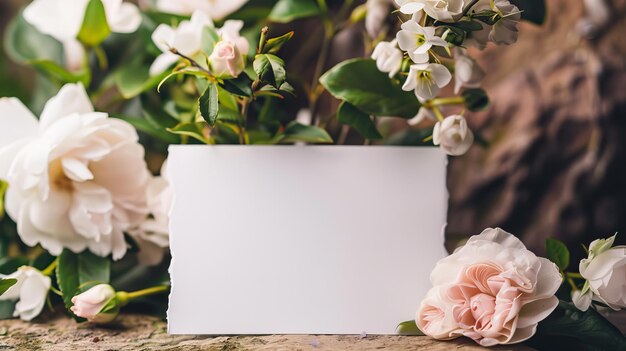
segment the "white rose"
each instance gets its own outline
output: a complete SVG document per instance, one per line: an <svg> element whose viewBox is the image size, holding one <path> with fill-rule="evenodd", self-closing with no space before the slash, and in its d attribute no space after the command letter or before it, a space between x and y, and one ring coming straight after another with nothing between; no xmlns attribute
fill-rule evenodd
<svg viewBox="0 0 626 351"><path fill-rule="evenodd" d="M397 48L395 40L391 42L387 42L383 41L377 44L372 54L372 59L376 60L376 64L378 69L382 72L389 73L389 77L391 78L397 74L400 70L402 65L403 57L403 53Z"/></svg>
<svg viewBox="0 0 626 351"><path fill-rule="evenodd" d="M167 162L162 166L161 177L153 177L148 184L147 193L147 200L149 215L138 227L129 230L129 234L136 240L139 247L138 257L141 263L147 265L155 265L161 262L166 248L169 247L169 212L173 202L173 193L167 180L166 172Z"/></svg>
<svg viewBox="0 0 626 351"><path fill-rule="evenodd" d="M433 287L419 309L416 320L417 324L426 334L438 339L449 339L460 336L470 337L482 346L518 343L528 339L536 333L538 323L551 314L558 304L558 299L555 294L561 284L561 276L556 265L547 259L538 257L528 250L518 238L498 228L494 229L490 228L471 238L451 255L439 261L429 277Z"/></svg>
<svg viewBox="0 0 626 351"><path fill-rule="evenodd" d="M116 292L109 284L99 284L80 294L72 297L71 301L73 305L70 309L76 316L87 319L89 322L96 323L108 323L114 320L119 313L120 307L116 300Z"/></svg>
<svg viewBox="0 0 626 351"><path fill-rule="evenodd" d="M616 235L607 239L599 239L592 242L589 247L589 257L580 261L579 268L580 273L587 281L582 290L578 292L573 296L573 300L577 307L584 311L588 309L592 299L600 301L615 310L626 308L626 246L613 246Z"/></svg>
<svg viewBox="0 0 626 351"><path fill-rule="evenodd" d="M2 276L3 279L15 279L18 281L4 293L0 298L1 301L8 300L18 300L14 312L14 317L19 317L25 321L30 321L40 314L45 304L51 284L51 279L43 274L38 270L31 267L23 266L13 273L6 276Z"/></svg>
<svg viewBox="0 0 626 351"><path fill-rule="evenodd" d="M123 233L146 217L146 187L150 176L144 160L144 149L138 142L138 136L134 128L126 122L108 117L106 113L95 112L83 86L78 84L68 84L61 89L58 94L47 102L39 120L18 100L13 98L0 98L0 178L10 183L6 196L6 212L17 223L18 233L23 242L30 246L40 244L53 255L59 255L65 247L76 253L88 249L102 257L112 254L116 260L124 256L127 248Z"/></svg>
<svg viewBox="0 0 626 351"><path fill-rule="evenodd" d="M66 64L68 69L75 71L82 67L85 53L81 45L76 39L83 24L86 10L89 0L35 0L26 7L23 14L25 20L41 32L51 36L63 43L65 48ZM115 33L131 33L136 31L140 25L142 20L139 10L135 5L119 0L102 0L109 28Z"/></svg>
<svg viewBox="0 0 626 351"><path fill-rule="evenodd" d="M240 32L244 26L244 22L240 20L227 20L219 30L218 28L218 33L223 41L228 41L234 44L242 55L246 55L249 51L250 46L248 40L244 37L240 35Z"/></svg>
<svg viewBox="0 0 626 351"><path fill-rule="evenodd" d="M467 126L467 122L463 116L457 115L452 115L447 117L442 121L437 122L433 131L433 141L434 145L440 145L442 149L448 154L454 156L458 156L466 153L472 145L474 140L474 136L472 132Z"/></svg>
<svg viewBox="0 0 626 351"><path fill-rule="evenodd" d="M222 40L217 43L212 53L209 57L209 61L211 66L211 70L214 75L218 77L236 77L245 69L245 59L237 46L233 43L229 41L224 41Z"/></svg>
<svg viewBox="0 0 626 351"><path fill-rule="evenodd" d="M417 98L421 101L430 100L437 96L441 88L445 87L452 80L452 75L446 67L440 64L432 63L426 63L422 64L415 64L410 67L409 75L406 80L402 88L403 90L408 91L414 90Z"/></svg>
<svg viewBox="0 0 626 351"><path fill-rule="evenodd" d="M455 94L458 94L462 87L475 88L479 88L485 76L485 73L482 69L467 53L466 49L460 48L455 48L455 85L454 90Z"/></svg>
<svg viewBox="0 0 626 351"><path fill-rule="evenodd" d="M215 20L220 20L234 12L248 2L248 0L157 0L156 7L159 11L181 15L190 15L196 11L200 11Z"/></svg>
<svg viewBox="0 0 626 351"><path fill-rule="evenodd" d="M181 58L169 51L174 48L181 53L189 57L193 57L199 54L202 49L202 35L204 27L213 27L214 25L211 19L205 14L201 12L194 12L190 20L183 21L175 28L165 24L159 25L152 34L152 39L155 44L162 52L156 59L149 69L152 76L160 74L166 70Z"/></svg>

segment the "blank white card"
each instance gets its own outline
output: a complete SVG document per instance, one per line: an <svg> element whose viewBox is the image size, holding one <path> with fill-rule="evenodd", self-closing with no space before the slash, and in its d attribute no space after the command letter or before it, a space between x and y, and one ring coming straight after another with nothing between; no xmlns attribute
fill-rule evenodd
<svg viewBox="0 0 626 351"><path fill-rule="evenodd" d="M430 287L429 274L438 260L445 256L443 232L446 221L447 201L445 155L436 148L319 146L171 146L167 174L174 190L174 205L171 213L172 287L168 317L169 332L173 334L361 334L394 334L399 323L413 318L421 300Z"/></svg>

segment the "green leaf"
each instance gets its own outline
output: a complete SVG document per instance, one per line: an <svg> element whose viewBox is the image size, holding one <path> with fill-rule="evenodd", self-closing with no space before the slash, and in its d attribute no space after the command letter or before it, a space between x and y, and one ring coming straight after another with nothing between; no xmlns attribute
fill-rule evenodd
<svg viewBox="0 0 626 351"><path fill-rule="evenodd" d="M70 72L62 66L53 61L49 60L36 60L28 62L31 64L37 69L44 74L58 81L62 84L69 83L74 83L81 82L85 86L89 86L91 79L91 75L89 69L84 69L83 72L78 73L74 73Z"/></svg>
<svg viewBox="0 0 626 351"><path fill-rule="evenodd" d="M216 83L210 83L202 95L199 99L199 110L203 118L210 126L214 126L217 120L218 116L219 108L218 89Z"/></svg>
<svg viewBox="0 0 626 351"><path fill-rule="evenodd" d="M570 253L568 249L564 243L558 240L550 238L547 238L545 243L546 249L547 258L554 263L563 271L569 266L570 262Z"/></svg>
<svg viewBox="0 0 626 351"><path fill-rule="evenodd" d="M319 143L332 143L333 141L329 134L323 129L318 127L305 125L293 121L287 125L283 133L275 138L275 143L292 143L296 142Z"/></svg>
<svg viewBox="0 0 626 351"><path fill-rule="evenodd" d="M251 86L253 82L248 75L243 71L237 78L229 79L225 80L220 86L225 90L233 94L240 96L248 97L252 96L252 90Z"/></svg>
<svg viewBox="0 0 626 351"><path fill-rule="evenodd" d="M17 283L17 279L10 278L8 279L0 279L0 296L4 294L7 290Z"/></svg>
<svg viewBox="0 0 626 351"><path fill-rule="evenodd" d="M203 123L182 123L173 128L168 128L167 131L173 134L187 136L191 137L206 144L214 144L204 135L203 130L206 125Z"/></svg>
<svg viewBox="0 0 626 351"><path fill-rule="evenodd" d="M369 115L361 111L354 106L344 101L340 106L337 112L337 117L339 122L352 127L358 131L365 139L378 140L383 138Z"/></svg>
<svg viewBox="0 0 626 351"><path fill-rule="evenodd" d="M76 295L83 284L93 282L108 283L110 279L110 260L107 258L99 257L88 251L77 254L65 249L59 257L59 261L56 270L57 281L60 289L63 294L63 298L65 305L68 309L73 305L71 301L72 297Z"/></svg>
<svg viewBox="0 0 626 351"><path fill-rule="evenodd" d="M269 15L269 20L278 23L288 23L295 20L320 15L322 12L314 0L279 0L274 7Z"/></svg>
<svg viewBox="0 0 626 351"><path fill-rule="evenodd" d="M202 30L202 51L208 55L212 53L216 44L220 40L219 35L216 29L212 27L205 26ZM241 53L244 54L246 53Z"/></svg>
<svg viewBox="0 0 626 351"><path fill-rule="evenodd" d="M25 21L21 13L17 16L8 24L4 39L5 49L8 56L16 62L25 63L36 60L49 60L59 63L63 62L64 51L61 43L50 36L42 34L30 24Z"/></svg>
<svg viewBox="0 0 626 351"><path fill-rule="evenodd" d="M255 57L253 65L255 71L260 81L278 88L285 82L286 78L285 62L280 58L271 54L260 54Z"/></svg>
<svg viewBox="0 0 626 351"><path fill-rule="evenodd" d="M400 323L397 327L397 333L398 335L409 336L425 336L425 334L420 330L416 324L415 320L411 320Z"/></svg>
<svg viewBox="0 0 626 351"><path fill-rule="evenodd" d="M547 12L545 0L511 0L510 2L516 6L522 11L521 15L523 19L536 24L540 25L544 23L546 18Z"/></svg>
<svg viewBox="0 0 626 351"><path fill-rule="evenodd" d="M107 21L105 8L101 0L90 0L86 9L82 25L77 37L82 43L93 48L97 46L108 37L111 32Z"/></svg>
<svg viewBox="0 0 626 351"><path fill-rule="evenodd" d="M20 256L15 257L3 257L0 261L0 274L4 274L7 275L15 272L19 268L29 264L29 260L27 258Z"/></svg>
<svg viewBox="0 0 626 351"><path fill-rule="evenodd" d="M18 301L16 300L0 300L0 320L10 319L14 318L13 315L15 309L15 305L16 305Z"/></svg>
<svg viewBox="0 0 626 351"><path fill-rule="evenodd" d="M124 65L114 73L114 79L117 87L121 95L126 99L131 99L136 96L151 89L155 89L160 82L168 75L167 70L155 76L150 76L148 66L140 65Z"/></svg>
<svg viewBox="0 0 626 351"><path fill-rule="evenodd" d="M532 346L538 346L542 349L562 350L569 349L566 345L575 347L581 350L581 346L589 350L626 350L626 337L612 324L595 310L591 308L584 312L577 309L572 303L561 301L556 310L545 320L539 323L536 335L529 343Z"/></svg>
<svg viewBox="0 0 626 351"><path fill-rule="evenodd" d="M465 100L465 106L471 111L482 111L488 108L490 103L489 98L485 91L479 88L470 88L472 89L467 89L463 91L462 95Z"/></svg>
<svg viewBox="0 0 626 351"><path fill-rule="evenodd" d="M432 136L433 128L415 129L407 129L399 132L392 135L385 141L385 145L402 146L434 146L432 140Z"/></svg>
<svg viewBox="0 0 626 351"><path fill-rule="evenodd" d="M5 181L0 180L0 219L2 219L3 218L5 213L4 206L4 199L5 193L8 188L8 183L4 182Z"/></svg>
<svg viewBox="0 0 626 351"><path fill-rule="evenodd" d="M386 73L381 72L377 69L375 61L368 59L353 59L341 63L331 69L320 78L321 84L336 98L346 101L355 106L360 110L371 115L380 116L394 116L406 118L413 118L418 112L420 105L413 92L402 91L400 82L392 81Z"/></svg>
<svg viewBox="0 0 626 351"><path fill-rule="evenodd" d="M275 54L281 49L284 44L291 40L294 35L294 34L293 30L279 37L269 39L266 43L263 50L263 53Z"/></svg>

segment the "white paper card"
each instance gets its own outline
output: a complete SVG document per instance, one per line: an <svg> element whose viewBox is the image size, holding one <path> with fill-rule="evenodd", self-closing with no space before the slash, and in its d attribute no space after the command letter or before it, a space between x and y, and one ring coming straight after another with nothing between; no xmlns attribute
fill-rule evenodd
<svg viewBox="0 0 626 351"><path fill-rule="evenodd" d="M172 289L168 314L169 332L173 334L361 334L394 334L399 323L413 318L422 298L430 287L429 275L436 262L445 255L442 231L446 221L447 201L445 155L435 148L318 146L174 146L170 148L168 176L174 190L175 202L171 213Z"/></svg>

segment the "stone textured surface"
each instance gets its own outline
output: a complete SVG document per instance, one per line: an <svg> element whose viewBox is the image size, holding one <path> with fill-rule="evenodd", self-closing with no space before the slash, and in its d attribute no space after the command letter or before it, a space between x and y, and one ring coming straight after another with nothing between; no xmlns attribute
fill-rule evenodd
<svg viewBox="0 0 626 351"><path fill-rule="evenodd" d="M17 320L0 321L0 349L5 350L102 350L190 350L225 351L262 350L402 350L442 351L447 350L472 351L487 350L467 340L447 342L438 342L426 337L388 336L286 336L282 335L260 336L209 337L203 336L169 336L166 331L166 324L161 320L154 317L126 314L121 316L117 324L104 328L86 324L78 324L66 317L58 316L40 320L35 323L27 323ZM492 349L497 350L524 351L532 349L519 345Z"/></svg>

